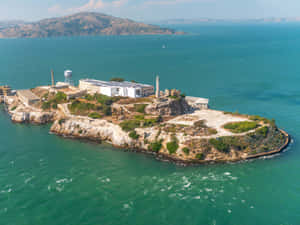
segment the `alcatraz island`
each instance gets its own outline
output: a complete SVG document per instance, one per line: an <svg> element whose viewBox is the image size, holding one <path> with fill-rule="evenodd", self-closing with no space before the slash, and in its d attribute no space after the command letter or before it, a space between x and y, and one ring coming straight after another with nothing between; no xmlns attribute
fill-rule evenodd
<svg viewBox="0 0 300 225"><path fill-rule="evenodd" d="M90 140L100 142L105 141L116 147L153 154L159 159L185 164L221 162L231 162L245 160L273 154L281 152L289 143L289 134L277 128L275 121L258 116L245 115L237 113L226 112L209 109L209 99L186 96L176 89L167 89L162 92L159 88L159 76L156 77L156 87L146 84L141 84L134 81L125 81L121 78L113 78L109 81L104 81L89 79L81 79L78 86L74 85L72 79L72 71L68 70L64 73L64 82L55 82L53 71L51 71L51 85L35 87L29 90L13 90L8 86L0 86L0 101L4 104L13 122L41 124L52 123L50 131L55 134L67 137Z"/></svg>

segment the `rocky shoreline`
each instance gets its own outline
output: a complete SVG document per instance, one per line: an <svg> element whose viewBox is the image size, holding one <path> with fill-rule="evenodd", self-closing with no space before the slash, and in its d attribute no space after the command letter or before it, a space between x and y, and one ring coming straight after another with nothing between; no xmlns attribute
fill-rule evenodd
<svg viewBox="0 0 300 225"><path fill-rule="evenodd" d="M190 112L188 102L183 98L173 98L160 101L147 99L147 105L143 102L143 109L147 114L138 113L132 116L136 106L121 101L111 105L112 116L103 118L92 118L88 116L71 114L68 107L65 103L59 104L56 109L44 110L40 108L23 104L17 96L3 98L4 103L12 121L18 123L24 123L43 124L52 123L50 132L63 137L82 140L87 140L99 143L106 142L117 148L153 155L157 160L172 162L183 166L201 164L227 163L243 161L280 153L290 144L290 137L285 131L278 129L274 122L258 116L252 116L229 113L208 109L197 109ZM243 130L239 132L225 128L227 124L254 126L248 130ZM146 118L150 113L152 117Z"/></svg>

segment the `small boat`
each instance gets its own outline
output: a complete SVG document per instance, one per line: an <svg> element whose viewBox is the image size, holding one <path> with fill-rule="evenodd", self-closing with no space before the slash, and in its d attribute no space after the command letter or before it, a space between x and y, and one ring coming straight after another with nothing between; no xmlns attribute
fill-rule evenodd
<svg viewBox="0 0 300 225"><path fill-rule="evenodd" d="M161 47L164 49L167 47L164 45Z"/></svg>

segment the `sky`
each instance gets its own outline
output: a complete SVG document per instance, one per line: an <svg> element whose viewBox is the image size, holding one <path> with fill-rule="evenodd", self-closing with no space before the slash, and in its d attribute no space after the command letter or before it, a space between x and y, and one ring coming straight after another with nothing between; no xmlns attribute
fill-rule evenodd
<svg viewBox="0 0 300 225"><path fill-rule="evenodd" d="M44 18L62 16L84 11L93 11L100 12L116 16L142 21L156 21L168 19L180 19L178 18L191 19L207 18L218 19L248 19L278 17L300 17L300 0L0 0L0 20L21 20L32 21Z"/></svg>

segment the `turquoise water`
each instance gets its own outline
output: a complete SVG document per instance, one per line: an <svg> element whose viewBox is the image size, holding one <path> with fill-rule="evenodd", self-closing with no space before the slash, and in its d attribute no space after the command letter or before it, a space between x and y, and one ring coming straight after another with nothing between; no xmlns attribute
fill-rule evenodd
<svg viewBox="0 0 300 225"><path fill-rule="evenodd" d="M11 225L57 225L150 224L191 225L195 224L272 225L300 225L300 148L299 144L300 136L300 26L292 25L270 25L258 26L222 25L224 26L179 27L193 34L186 36L110 37L79 37L73 38L0 40L0 83L7 83L16 88L26 88L50 83L50 68L54 69L56 80L63 80L63 69L70 69L74 70L74 80L85 77L108 79L113 76L122 76L129 80L152 83L156 74L160 75L162 88L180 88L188 95L209 97L212 108L260 115L276 119L278 125L292 135L293 142L286 152L276 157L235 164L196 166L186 168L159 161L148 155L134 153L114 148L108 145L102 145L61 138L49 133L49 126L20 125L11 123L7 114L1 108L0 115L0 224Z"/></svg>

